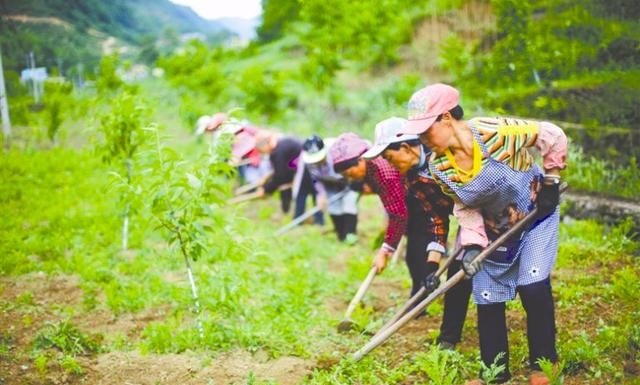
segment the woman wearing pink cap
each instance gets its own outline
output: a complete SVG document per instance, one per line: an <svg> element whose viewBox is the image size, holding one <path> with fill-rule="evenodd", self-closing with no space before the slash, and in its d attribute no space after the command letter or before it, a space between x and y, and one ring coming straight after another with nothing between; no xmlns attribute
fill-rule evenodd
<svg viewBox="0 0 640 385"><path fill-rule="evenodd" d="M369 144L355 134L351 133L346 133L339 136L329 150L329 157L333 163L334 170L353 182L363 182L379 196L389 218L388 225L383 243L374 260L378 273L382 272L386 266L388 259L393 253L406 229L407 213L401 179L401 175L386 160L379 158L372 160L364 160L359 157L369 149Z"/></svg>
<svg viewBox="0 0 640 385"><path fill-rule="evenodd" d="M402 133L419 135L421 141L433 150L428 164L432 174L445 191L453 196L455 201L454 214L460 223L460 240L465 249L462 262L465 272L473 278L473 298L478 307L478 323L481 357L486 366L496 361L507 369L497 379L498 383L507 382L511 377L508 366L509 354L505 313L505 302L514 299L518 292L527 315L527 329L530 367L534 370L530 378L531 385L547 385L550 381L540 372L539 359L557 362L554 305L551 289L550 275L556 259L558 243L560 170L564 168L567 151L567 140L562 130L552 123L506 118L476 118L464 122L457 89L443 84L434 84L416 92L409 101L408 122ZM538 212L537 220L520 234L495 252L481 264L473 261L483 248L537 206ZM534 162L528 148L536 146L543 157L544 173ZM468 385L484 384L481 380L473 380Z"/></svg>
<svg viewBox="0 0 640 385"><path fill-rule="evenodd" d="M379 156L384 158L404 176L403 180L406 191L406 201L408 212L406 261L413 283L411 294L413 295L423 286L428 294L440 286L440 279L436 275L441 257L446 253L449 230L449 217L452 212L453 201L443 193L439 185L435 182L428 169L427 159L430 153L429 149L420 143L418 136L400 133L406 124L406 119L393 117L376 124L374 146L361 156L365 159L373 159ZM443 317L437 342L440 349L454 349L456 344L460 342L471 293L471 281L465 279L445 293ZM461 262L456 260L448 268L447 276L451 277L461 269Z"/></svg>

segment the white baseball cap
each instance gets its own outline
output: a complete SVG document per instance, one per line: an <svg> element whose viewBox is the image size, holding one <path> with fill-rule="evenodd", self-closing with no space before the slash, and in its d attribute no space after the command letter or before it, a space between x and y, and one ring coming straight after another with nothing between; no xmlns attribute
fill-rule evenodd
<svg viewBox="0 0 640 385"><path fill-rule="evenodd" d="M378 123L375 128L375 141L373 146L360 157L366 159L373 159L377 157L386 150L389 145L395 143L405 142L418 139L418 135L408 134L402 134L408 121L405 119L397 117L392 117Z"/></svg>

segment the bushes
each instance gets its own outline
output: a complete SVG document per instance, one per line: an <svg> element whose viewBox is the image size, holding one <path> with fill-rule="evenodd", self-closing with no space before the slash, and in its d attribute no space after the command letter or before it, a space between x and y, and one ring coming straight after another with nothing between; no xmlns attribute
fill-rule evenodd
<svg viewBox="0 0 640 385"><path fill-rule="evenodd" d="M517 87L501 90L494 90L485 97L485 103L489 108L507 111L509 114L536 117L541 115L545 118L584 124L595 129L599 126L612 126L633 127L636 121L640 121L640 111L635 107L640 101L640 89L634 85L640 82L640 72L596 74L555 82L547 87Z"/></svg>
<svg viewBox="0 0 640 385"><path fill-rule="evenodd" d="M633 127L640 117L636 107L640 99L640 93L637 88L640 59L640 43L633 32L637 25L633 26L613 12L602 12L599 0L578 3L561 0L551 0L540 2L515 2L511 0L494 0L492 3L496 10L496 30L488 33L494 40L491 44L479 43L469 51L463 41L451 37L443 43L441 51L445 69L449 70L468 95L477 98L488 108L522 116L539 116L585 124L590 126L605 125Z"/></svg>
<svg viewBox="0 0 640 385"><path fill-rule="evenodd" d="M591 156L585 155L581 148L574 145L570 147L570 167L563 173L571 188L579 190L601 192L633 199L637 199L637 193L640 188L640 172L636 158L632 156L628 161L627 166L617 166L610 162Z"/></svg>

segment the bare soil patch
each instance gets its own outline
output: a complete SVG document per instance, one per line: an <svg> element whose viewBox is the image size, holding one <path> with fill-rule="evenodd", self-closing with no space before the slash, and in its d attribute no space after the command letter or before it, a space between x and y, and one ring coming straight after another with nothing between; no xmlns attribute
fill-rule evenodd
<svg viewBox="0 0 640 385"><path fill-rule="evenodd" d="M238 383L245 383L248 378L253 375L258 380L272 380L283 385L290 385L298 383L308 374L311 366L309 362L297 357L280 357L276 359L266 359L258 354L254 356L247 352L240 351L221 354L210 361L201 355L187 354L144 355L137 353L129 353L115 352L101 355L87 364L91 369L84 382L88 384L104 385L117 384L146 385L168 384L205 384L209 383L224 385Z"/></svg>

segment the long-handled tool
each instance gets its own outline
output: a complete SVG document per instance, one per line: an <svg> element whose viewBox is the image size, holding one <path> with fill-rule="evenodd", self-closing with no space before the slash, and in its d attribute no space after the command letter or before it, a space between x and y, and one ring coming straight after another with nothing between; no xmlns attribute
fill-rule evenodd
<svg viewBox="0 0 640 385"><path fill-rule="evenodd" d="M370 352L388 339L393 334L417 315L436 299L444 294L454 286L465 278L465 272L460 270L437 289L430 294L421 302L399 319L397 322L383 330L372 338L366 345L352 355L353 360L357 362ZM535 219L539 209L535 208L511 228L500 236L479 254L473 261L480 262L489 256L506 241L514 235L520 232L526 226ZM560 188L561 193L565 191L567 187L565 183Z"/></svg>
<svg viewBox="0 0 640 385"><path fill-rule="evenodd" d="M391 259L391 266L392 266L396 265L401 255L405 254L406 250L406 243L407 241L406 236L403 236L400 241Z"/></svg>
<svg viewBox="0 0 640 385"><path fill-rule="evenodd" d="M236 162L232 162L232 164L231 165L235 167L239 167L247 165L252 164L252 160L250 159L243 159L241 160Z"/></svg>
<svg viewBox="0 0 640 385"><path fill-rule="evenodd" d="M375 335L379 335L383 331L392 325L404 315L420 298L424 296L426 289L422 287L394 314L394 316L385 323L378 331ZM462 249L459 249L442 264L436 272L435 275L438 277L444 272L448 269L451 264L459 255L462 251Z"/></svg>
<svg viewBox="0 0 640 385"><path fill-rule="evenodd" d="M237 188L233 193L237 196L250 192L250 191L259 187L263 186L266 182L273 174L273 172L269 172L269 173L262 177L257 181L253 183L246 184Z"/></svg>
<svg viewBox="0 0 640 385"><path fill-rule="evenodd" d="M237 196L245 194L263 185L262 181L257 181L257 182L246 184L237 188L233 193Z"/></svg>
<svg viewBox="0 0 640 385"><path fill-rule="evenodd" d="M261 191L254 191L254 192L242 195L235 196L227 201L227 204L235 204L255 199L263 197L264 193ZM278 187L278 191L281 191L289 189L292 187L292 183L287 183L289 184L284 184Z"/></svg>
<svg viewBox="0 0 640 385"><path fill-rule="evenodd" d="M228 204L235 204L255 199L262 197L264 194L260 191L256 191L254 192L242 195L239 195L232 198L227 201Z"/></svg>
<svg viewBox="0 0 640 385"><path fill-rule="evenodd" d="M311 209L297 217L289 223L276 231L275 236L279 236L285 233L298 225L321 210L320 206L316 206Z"/></svg>
<svg viewBox="0 0 640 385"><path fill-rule="evenodd" d="M291 222L277 230L275 234L277 237L285 233L295 227L321 210L320 206L316 205L315 207L307 211L299 216L295 218ZM341 191L332 196L327 202L328 205L338 200L344 196L347 192L347 190Z"/></svg>
<svg viewBox="0 0 640 385"><path fill-rule="evenodd" d="M357 292L349 304L344 317L342 321L338 324L338 332L344 332L348 331L352 329L356 323L351 318L352 313L353 313L371 284L377 273L375 265L374 267L372 267L367 276L359 288Z"/></svg>

